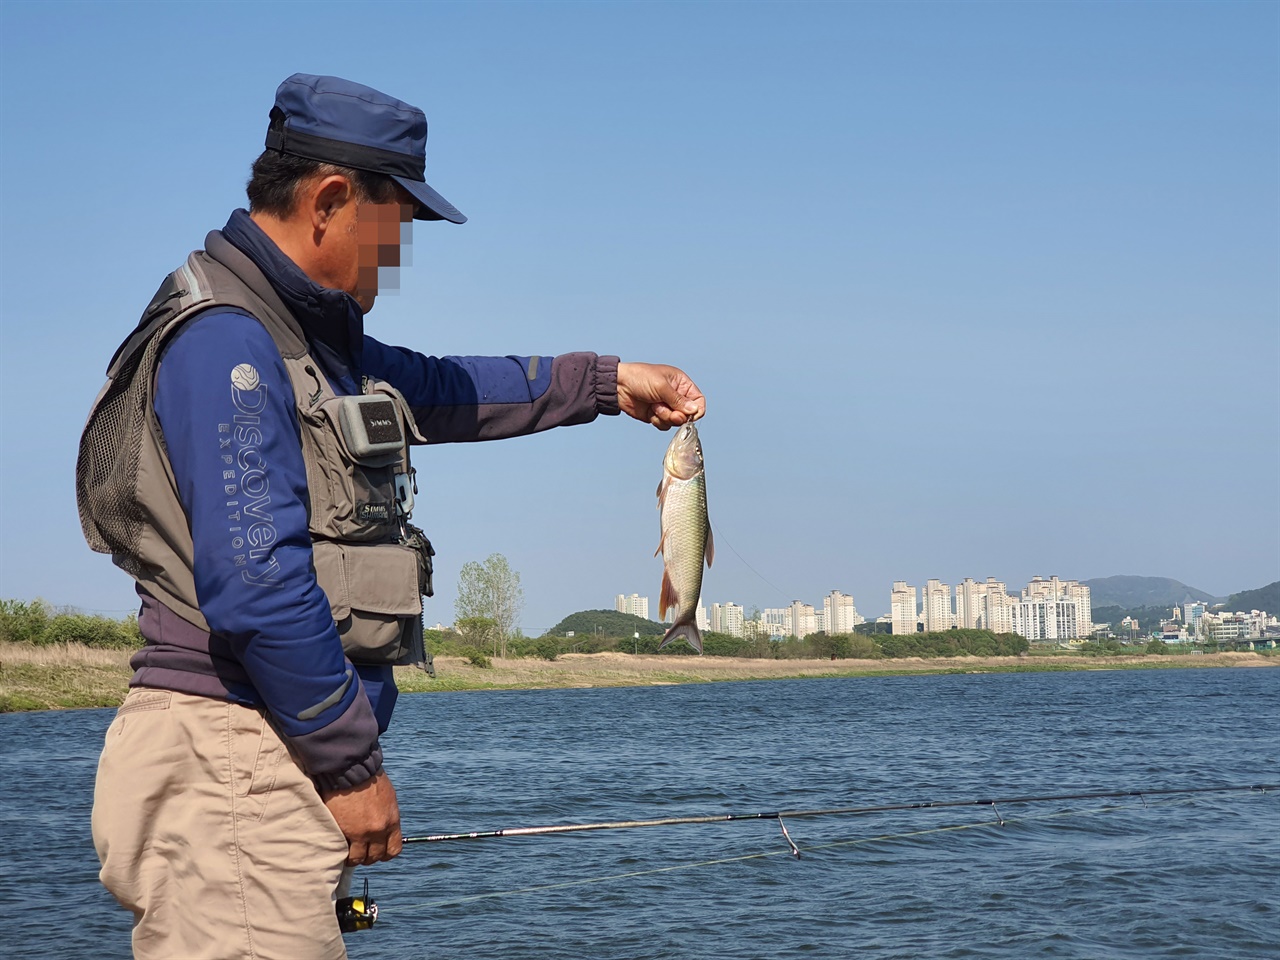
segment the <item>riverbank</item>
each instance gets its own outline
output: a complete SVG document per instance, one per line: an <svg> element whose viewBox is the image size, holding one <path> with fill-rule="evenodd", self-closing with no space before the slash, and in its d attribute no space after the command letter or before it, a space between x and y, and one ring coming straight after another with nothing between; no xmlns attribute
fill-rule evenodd
<svg viewBox="0 0 1280 960"><path fill-rule="evenodd" d="M960 674L1135 669L1280 667L1280 656L1251 653L1233 653L1096 657L1035 653L1022 656L871 660L784 660L599 653L563 655L556 660L493 658L491 668L480 668L459 657L438 657L436 680L413 668L396 668L397 683L404 693L474 690L580 688L654 685L814 677L855 677L922 674ZM75 644L41 646L0 642L0 712L118 706L127 692L131 651L94 649Z"/></svg>
<svg viewBox="0 0 1280 960"><path fill-rule="evenodd" d="M613 652L593 654L564 654L555 661L493 658L491 668L478 668L459 657L436 657L437 680L411 668L396 668L397 683L405 693L446 690L583 688L819 677L860 677L923 674L957 674L1134 669L1280 667L1280 657L1251 653L1221 653L1201 655L1102 656L1035 654L1001 657L911 658L875 660L787 660L626 654Z"/></svg>

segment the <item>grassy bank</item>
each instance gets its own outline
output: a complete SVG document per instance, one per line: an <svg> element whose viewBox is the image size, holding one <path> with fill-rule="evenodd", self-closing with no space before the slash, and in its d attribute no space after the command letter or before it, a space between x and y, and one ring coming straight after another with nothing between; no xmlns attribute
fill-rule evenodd
<svg viewBox="0 0 1280 960"><path fill-rule="evenodd" d="M1191 656L1127 656L1033 655L1004 657L909 658L886 660L783 660L597 653L563 655L554 661L494 659L492 668L478 668L462 658L436 657L438 677L435 681L415 669L396 668L397 683L405 693L451 690L583 688L819 677L859 677L920 674L928 675L1138 669L1217 668L1255 666L1280 666L1280 657L1251 653L1225 653Z"/></svg>
<svg viewBox="0 0 1280 960"><path fill-rule="evenodd" d="M598 653L564 655L555 660L494 658L490 668L475 667L462 657L438 657L436 680L413 668L396 668L397 682L405 693L498 689L587 688L815 677L857 677L920 674L967 674L1089 670L1254 667L1280 666L1280 657L1251 653L1222 653L1199 656L1128 656L1032 655L1013 657L910 658L887 660L781 660ZM47 709L115 706L123 700L131 672L127 662L132 651L95 649L73 643L42 646L0 642L0 712Z"/></svg>
<svg viewBox="0 0 1280 960"><path fill-rule="evenodd" d="M96 649L77 643L59 643L44 645L3 642L0 646L0 712L66 708L116 706L123 700L132 671L128 665L132 650Z"/></svg>

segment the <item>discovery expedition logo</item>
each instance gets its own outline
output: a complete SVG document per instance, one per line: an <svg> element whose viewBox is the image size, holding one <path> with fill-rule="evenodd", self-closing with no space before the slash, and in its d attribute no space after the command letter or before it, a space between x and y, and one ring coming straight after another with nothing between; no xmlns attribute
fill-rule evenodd
<svg viewBox="0 0 1280 960"><path fill-rule="evenodd" d="M278 586L279 563L272 554L272 547L279 537L272 516L268 465L262 453L264 442L261 416L267 402L267 387L261 383L259 372L250 363L240 363L230 372L231 398L235 411L231 422L218 424L223 483L234 564L241 569L241 576L245 583L264 586Z"/></svg>

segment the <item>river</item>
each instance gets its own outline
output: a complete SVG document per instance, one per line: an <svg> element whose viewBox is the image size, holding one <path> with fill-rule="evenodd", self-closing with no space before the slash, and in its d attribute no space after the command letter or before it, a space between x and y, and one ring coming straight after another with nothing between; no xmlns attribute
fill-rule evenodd
<svg viewBox="0 0 1280 960"><path fill-rule="evenodd" d="M410 846L397 861L363 871L382 910L377 927L346 938L354 960L434 958L653 960L672 958L1026 958L1280 957L1280 791L1015 805L969 808L792 820L787 825L804 856L792 857L775 821L757 821ZM554 823L1081 792L1280 782L1279 669L1179 670L818 679L605 689L450 693L404 696L384 745L408 835ZM129 918L98 885L88 826L94 767L110 709L0 716L0 848L6 868L0 896L5 915L0 954L25 960L129 957Z"/></svg>

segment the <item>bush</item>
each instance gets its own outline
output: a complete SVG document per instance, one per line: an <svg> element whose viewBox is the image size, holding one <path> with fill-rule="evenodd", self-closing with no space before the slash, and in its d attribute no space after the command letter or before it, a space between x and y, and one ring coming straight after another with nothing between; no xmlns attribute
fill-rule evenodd
<svg viewBox="0 0 1280 960"><path fill-rule="evenodd" d="M1121 655L1126 652L1119 642L1113 638L1104 640L1093 640L1085 642L1079 649L1082 654L1090 656L1112 656Z"/></svg>
<svg viewBox="0 0 1280 960"><path fill-rule="evenodd" d="M53 611L44 601L38 600L29 603L17 600L0 600L0 641L38 644L47 627Z"/></svg>
<svg viewBox="0 0 1280 960"><path fill-rule="evenodd" d="M1010 656L1025 653L1031 644L1024 638L1012 633L996 634L986 630L959 629L942 632L875 636L874 641L878 647L880 656L886 658L921 657L925 658L955 656Z"/></svg>
<svg viewBox="0 0 1280 960"><path fill-rule="evenodd" d="M44 646L65 643L77 643L96 648L115 649L130 649L142 646L143 640L138 627L136 616L131 614L121 622L104 616L86 614L72 610L57 612L43 601L0 600L0 640Z"/></svg>
<svg viewBox="0 0 1280 960"><path fill-rule="evenodd" d="M44 644L59 643L79 643L92 647L113 649L134 648L142 645L142 638L138 629L136 617L131 616L123 622L100 616L77 613L63 613L55 616L50 621L40 642Z"/></svg>
<svg viewBox="0 0 1280 960"><path fill-rule="evenodd" d="M1157 655L1168 654L1170 649L1168 644L1160 639L1152 639L1145 647L1146 654L1153 654Z"/></svg>
<svg viewBox="0 0 1280 960"><path fill-rule="evenodd" d="M554 637L542 637L528 643L526 647L533 656L549 661L556 661L561 651L559 643Z"/></svg>
<svg viewBox="0 0 1280 960"><path fill-rule="evenodd" d="M486 655L479 652L473 652L467 655L467 659L470 664L481 669L492 669L492 660Z"/></svg>

